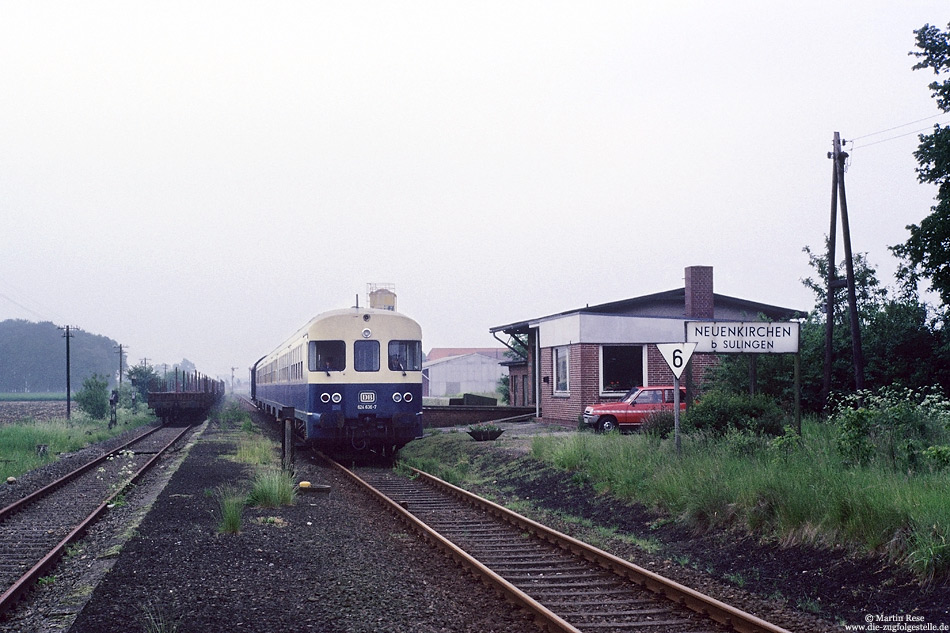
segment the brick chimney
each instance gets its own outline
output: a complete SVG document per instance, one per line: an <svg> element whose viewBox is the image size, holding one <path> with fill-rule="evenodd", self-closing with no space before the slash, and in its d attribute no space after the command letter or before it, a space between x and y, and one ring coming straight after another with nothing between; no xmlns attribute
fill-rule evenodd
<svg viewBox="0 0 950 633"><path fill-rule="evenodd" d="M714 318L713 271L712 266L693 266L685 268L685 317L690 318Z"/></svg>

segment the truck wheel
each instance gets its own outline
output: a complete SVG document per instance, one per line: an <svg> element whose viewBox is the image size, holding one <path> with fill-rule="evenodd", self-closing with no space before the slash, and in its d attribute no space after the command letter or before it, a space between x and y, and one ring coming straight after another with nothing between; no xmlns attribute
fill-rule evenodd
<svg viewBox="0 0 950 633"><path fill-rule="evenodd" d="M615 418L611 417L606 417L601 419L599 425L599 429L601 433L608 433L617 429L617 422Z"/></svg>

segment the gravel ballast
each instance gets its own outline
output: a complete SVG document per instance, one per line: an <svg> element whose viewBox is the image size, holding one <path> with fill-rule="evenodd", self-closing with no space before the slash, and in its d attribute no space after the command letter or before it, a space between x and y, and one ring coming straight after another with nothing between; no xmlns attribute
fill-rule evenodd
<svg viewBox="0 0 950 633"><path fill-rule="evenodd" d="M386 631L532 631L532 623L414 535L332 469L304 461L297 466L297 478L331 486L331 493L303 493L292 507L245 509L240 534L221 534L218 529L221 519L215 490L224 485L248 485L251 469L228 458L236 452L236 435L209 426L199 438L100 582L68 630L74 633L144 632L149 621L165 622L159 630L184 632L281 630L335 632ZM56 573L63 578L39 588L31 605L22 605L0 628L11 631L62 631L72 618L59 605L91 590L71 567L93 566L100 558L115 558L114 536L90 534L80 560L67 560Z"/></svg>

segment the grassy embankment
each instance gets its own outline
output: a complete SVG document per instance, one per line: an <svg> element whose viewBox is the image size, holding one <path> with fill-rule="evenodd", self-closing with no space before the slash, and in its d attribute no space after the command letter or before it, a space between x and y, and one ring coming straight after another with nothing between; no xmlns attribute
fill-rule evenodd
<svg viewBox="0 0 950 633"><path fill-rule="evenodd" d="M102 441L131 429L153 422L155 418L149 410L140 407L135 413L127 409L118 409L119 424L112 429L108 429L108 419L95 420L81 412L73 413L70 420L62 419L39 421L28 419L12 423L0 425L0 479L5 480L9 477L19 477L24 473L58 459L58 454L77 451L90 444ZM37 451L38 445L47 445L47 451L41 455Z"/></svg>
<svg viewBox="0 0 950 633"><path fill-rule="evenodd" d="M950 478L946 469L903 473L878 463L855 465L840 455L833 425L812 420L805 422L801 441L791 437L770 440L746 434L730 434L719 439L698 434L684 437L682 454L677 457L672 441L644 435L597 435L582 432L564 436L537 436L532 443L531 457L574 474L574 480L590 483L601 494L641 503L698 528L737 528L790 544L844 545L860 552L878 552L913 571L922 582L950 576ZM444 434L409 444L403 452L408 463L461 485L476 478L482 480L491 475L478 471L477 458L465 452L476 446L463 434Z"/></svg>

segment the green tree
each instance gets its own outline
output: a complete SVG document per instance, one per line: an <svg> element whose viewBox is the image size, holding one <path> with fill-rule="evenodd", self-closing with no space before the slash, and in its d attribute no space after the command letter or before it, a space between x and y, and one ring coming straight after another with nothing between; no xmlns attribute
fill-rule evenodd
<svg viewBox="0 0 950 633"><path fill-rule="evenodd" d="M917 170L919 182L937 185L936 203L931 212L919 225L908 225L910 237L902 244L890 248L903 262L901 274L907 282L914 283L921 277L929 280L930 285L940 296L944 304L950 303L950 249L946 248L950 240L950 128L935 124L933 134L922 135L915 156L919 165ZM913 70L932 69L938 79L929 85L938 106L943 112L950 112L950 24L947 33L929 24L915 31L917 51L909 53L919 59Z"/></svg>
<svg viewBox="0 0 950 633"><path fill-rule="evenodd" d="M902 277L896 289L883 287L878 280L876 270L868 263L866 254L856 254L854 263L855 279L865 364L865 381L867 390L891 385L918 389L939 385L946 389L950 387L944 329L929 307L920 300L915 284ZM848 307L843 291L839 291L834 305L835 335L833 346L835 359L832 369L832 391L849 392L854 389ZM812 267L821 274L820 281L807 279L803 282L815 292L818 299L814 313L809 320L824 329L825 280L827 263L823 258L817 258L807 249ZM820 350L809 350L818 368L823 365L824 333L820 336L808 336L807 342L821 346ZM839 265L838 278L843 277L843 262Z"/></svg>
<svg viewBox="0 0 950 633"><path fill-rule="evenodd" d="M865 254L856 254L854 264L857 300L862 332L866 388L871 389L891 385L917 389L938 385L950 391L950 358L944 326L919 299L914 286L904 285L895 291L882 286ZM802 405L805 410L818 411L826 406L822 393L825 340L827 260L804 247L815 274L801 281L816 294L815 306L801 326L801 363ZM832 391L849 393L854 390L848 305L845 293L839 290L835 295L832 379ZM757 355L755 392L770 396L787 408L791 407L793 395L793 358L788 355L764 355ZM712 370L711 377L717 387L732 393L748 393L750 381L750 355L723 355L720 365ZM837 267L840 278L843 274L844 262Z"/></svg>
<svg viewBox="0 0 950 633"><path fill-rule="evenodd" d="M151 365L142 364L128 368L126 374L133 387L139 402L146 402L149 390L158 390L161 378Z"/></svg>
<svg viewBox="0 0 950 633"><path fill-rule="evenodd" d="M510 404L510 376L506 373L499 378L496 384L496 391L500 396L501 401L505 404Z"/></svg>
<svg viewBox="0 0 950 633"><path fill-rule="evenodd" d="M35 323L24 320L2 320L0 324L0 392L65 392L65 348L64 331L51 322ZM70 334L71 358L71 378L75 387L86 377L96 374L108 377L113 382L118 363L114 349L117 344L112 339L89 333L77 328L71 328Z"/></svg>
<svg viewBox="0 0 950 633"><path fill-rule="evenodd" d="M108 379L104 376L94 374L84 380L82 388L75 396L75 400L80 409L95 419L105 419L109 409L109 404Z"/></svg>

